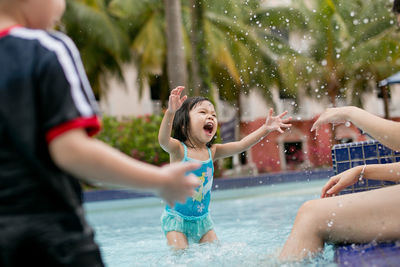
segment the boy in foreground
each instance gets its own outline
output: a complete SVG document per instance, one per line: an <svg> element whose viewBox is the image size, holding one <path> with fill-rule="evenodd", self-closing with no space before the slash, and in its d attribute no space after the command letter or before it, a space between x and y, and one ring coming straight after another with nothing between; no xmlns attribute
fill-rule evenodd
<svg viewBox="0 0 400 267"><path fill-rule="evenodd" d="M0 218L0 266L103 266L98 246L94 241L92 229L87 225L82 209L81 188L75 177L97 182L154 190L172 206L177 201L185 201L186 197L191 195L199 184L196 178L192 176L185 177L185 173L198 167L198 164L176 164L161 168L156 167L134 160L99 141L89 137L100 129L96 104L76 47L70 39L61 33L48 32L61 17L65 8L65 0L0 0Z"/></svg>

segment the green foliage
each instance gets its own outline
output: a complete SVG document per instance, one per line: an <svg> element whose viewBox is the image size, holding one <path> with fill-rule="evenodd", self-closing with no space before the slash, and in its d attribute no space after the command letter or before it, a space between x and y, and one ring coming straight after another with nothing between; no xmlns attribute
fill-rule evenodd
<svg viewBox="0 0 400 267"><path fill-rule="evenodd" d="M73 39L79 50L88 77L95 94L99 98L103 90L107 84L107 80L102 77L104 73L108 72L123 80L122 69L122 63L130 61L129 41L129 37L122 26L122 22L111 15L107 6L107 1L103 0L71 0L67 2L67 8L62 20L63 24L63 30Z"/></svg>
<svg viewBox="0 0 400 267"><path fill-rule="evenodd" d="M290 6L275 8L263 8L257 11L257 20L269 28L285 33L293 40L290 44L291 51L282 44L277 44L267 41L275 47L281 47L281 50L273 50L280 55L277 59L278 68L286 95L298 97L299 88L306 89L310 95L319 98L328 96L334 106L337 99L346 95L348 89L352 89L354 101L366 91L376 89L376 82L390 75L399 68L398 60L400 56L395 33L395 19L390 10L391 0L370 0L358 1L336 0L293 0ZM302 46L297 43L307 44Z"/></svg>
<svg viewBox="0 0 400 267"><path fill-rule="evenodd" d="M114 117L105 116L103 119L103 128L97 138L126 154L136 159L155 165L162 165L169 162L169 154L163 151L158 142L158 131L161 123L162 117L158 115L147 115L142 117L132 118L126 118L122 120L119 120Z"/></svg>

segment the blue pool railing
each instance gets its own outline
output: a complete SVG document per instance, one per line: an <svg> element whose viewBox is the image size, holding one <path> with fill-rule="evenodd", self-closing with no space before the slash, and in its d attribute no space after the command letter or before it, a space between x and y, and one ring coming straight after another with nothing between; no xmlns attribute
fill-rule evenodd
<svg viewBox="0 0 400 267"><path fill-rule="evenodd" d="M332 150L332 156L333 170L335 175L349 169L360 165L371 164L382 164L400 162L400 152L394 151L388 148L375 140L335 145ZM358 182L342 191L341 194L345 194L380 188L381 187L389 185L398 184L398 182L363 179L364 181Z"/></svg>
<svg viewBox="0 0 400 267"><path fill-rule="evenodd" d="M389 163L400 162L400 152L394 151L388 148L375 140L335 145L332 149L332 155L333 171L335 175L356 166L372 164L385 164ZM338 266L398 266L400 263L400 242L393 242L379 243L373 242L366 244L362 244L340 245L335 248L335 260ZM340 194L346 194L375 189L396 184L398 184L398 182L363 179L363 181L350 186L343 190Z"/></svg>

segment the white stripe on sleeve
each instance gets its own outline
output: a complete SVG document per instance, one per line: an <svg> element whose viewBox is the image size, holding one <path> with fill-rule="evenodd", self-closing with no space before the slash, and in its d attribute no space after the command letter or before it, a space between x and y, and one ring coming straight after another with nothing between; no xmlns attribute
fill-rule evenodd
<svg viewBox="0 0 400 267"><path fill-rule="evenodd" d="M9 34L23 39L38 40L43 46L56 54L60 64L64 71L66 78L70 85L72 98L78 110L83 117L90 117L94 115L93 109L86 99L84 94L81 88L81 83L80 76L76 70L72 59L62 41L58 40L51 36L46 32L42 30L34 30L23 28L13 28Z"/></svg>

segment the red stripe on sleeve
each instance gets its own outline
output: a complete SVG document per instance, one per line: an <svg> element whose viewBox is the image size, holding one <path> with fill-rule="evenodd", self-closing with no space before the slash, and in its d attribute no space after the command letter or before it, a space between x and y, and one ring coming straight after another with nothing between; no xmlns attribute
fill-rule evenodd
<svg viewBox="0 0 400 267"><path fill-rule="evenodd" d="M101 128L101 124L97 116L92 116L94 117L83 118L81 117L67 122L57 126L49 130L46 135L46 140L48 144L55 138L60 135L72 129L81 128L85 128L85 129L89 136L92 136L99 132Z"/></svg>
<svg viewBox="0 0 400 267"><path fill-rule="evenodd" d="M8 35L10 31L14 28L18 27L22 27L19 25L15 25L8 27L9 28L0 29L0 38Z"/></svg>

